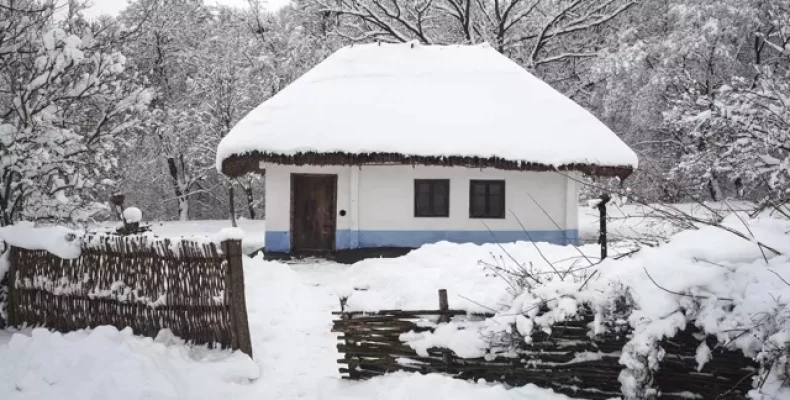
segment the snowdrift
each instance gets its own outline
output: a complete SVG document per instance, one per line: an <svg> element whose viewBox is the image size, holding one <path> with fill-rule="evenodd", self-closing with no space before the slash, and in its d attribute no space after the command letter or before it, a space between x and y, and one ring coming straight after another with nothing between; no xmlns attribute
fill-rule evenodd
<svg viewBox="0 0 790 400"><path fill-rule="evenodd" d="M761 363L761 369L756 376L752 398L787 398L790 394L785 382L789 372L790 342L790 246L788 221L770 218L748 219L742 215L732 215L724 220L721 227L710 226L678 233L667 243L654 248L647 247L628 257L599 261L579 253L589 253L589 246L580 249L523 243L487 249L498 263L484 265L509 284L504 290L511 296L500 298L498 303L491 302L493 285L480 285L474 295L489 302L483 305L499 310L498 315L472 327L480 333L473 336L461 329L456 336L446 328L436 337L421 336L403 337L414 349L423 349L426 345L446 347L463 354L470 348L485 348L488 355L493 356L512 351L512 347L488 339L519 333L523 341L529 342L536 332L550 332L552 324L578 318L582 310L595 312L595 321L588 326L591 335L605 333L619 322L628 323L634 335L623 348L620 363L625 367L620 376L623 394L630 398L648 398L656 393L650 385L664 353L659 341L672 337L691 324L717 339L720 346L740 351ZM696 360L700 367L708 361L710 354L701 335ZM430 249L425 248L410 254L414 258ZM471 257L460 248L456 253ZM576 259L575 265L568 265L568 259ZM540 257L535 254L538 248L542 249ZM482 260L486 255L476 252Z"/></svg>
<svg viewBox="0 0 790 400"><path fill-rule="evenodd" d="M20 399L66 398L83 399L100 398L129 399L212 399L237 396L248 382L259 377L259 368L249 357L240 352L216 351L201 347L189 348L167 331L162 331L156 339L133 336L131 329L118 330L112 327L103 326L89 331L80 331L64 334L38 329L13 335L5 346L0 344L2 359L0 365L0 397Z"/></svg>

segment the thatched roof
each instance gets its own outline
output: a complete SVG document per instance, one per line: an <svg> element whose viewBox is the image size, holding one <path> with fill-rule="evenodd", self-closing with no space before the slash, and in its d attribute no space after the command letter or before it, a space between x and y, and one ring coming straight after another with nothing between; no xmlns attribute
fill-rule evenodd
<svg viewBox="0 0 790 400"><path fill-rule="evenodd" d="M219 144L216 166L227 175L236 176L258 169L259 162L306 165L414 164L496 168L510 170L573 170L595 175L626 176L638 165L637 156L614 133L587 111L488 46L423 46L407 44L369 44L341 49L243 118Z"/></svg>

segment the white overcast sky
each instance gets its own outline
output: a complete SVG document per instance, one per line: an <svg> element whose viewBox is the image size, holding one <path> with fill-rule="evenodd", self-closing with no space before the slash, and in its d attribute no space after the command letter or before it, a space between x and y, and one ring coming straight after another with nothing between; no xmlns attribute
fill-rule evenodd
<svg viewBox="0 0 790 400"><path fill-rule="evenodd" d="M129 0L90 0L90 2L94 4L84 12L87 17L96 17L100 15L107 14L114 16L117 16L119 12L127 6ZM208 4L216 4L247 8L248 5L247 0L204 0ZM265 2L269 9L277 9L290 2L287 0L269 0Z"/></svg>

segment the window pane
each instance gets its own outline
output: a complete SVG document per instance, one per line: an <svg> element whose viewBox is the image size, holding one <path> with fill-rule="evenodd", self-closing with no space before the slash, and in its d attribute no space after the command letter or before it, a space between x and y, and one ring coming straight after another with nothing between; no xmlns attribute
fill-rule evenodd
<svg viewBox="0 0 790 400"><path fill-rule="evenodd" d="M504 218L506 211L504 202L505 188L505 182L500 180L482 180L476 181L474 180L470 182L470 217L475 218Z"/></svg>
<svg viewBox="0 0 790 400"><path fill-rule="evenodd" d="M416 198L416 204L415 202L416 210L415 215L420 216L425 216L430 214L430 197L426 194L418 194Z"/></svg>
<svg viewBox="0 0 790 400"><path fill-rule="evenodd" d="M504 214L503 206L502 197L498 195L494 196L489 196L489 210L488 216L493 217L502 217Z"/></svg>
<svg viewBox="0 0 790 400"><path fill-rule="evenodd" d="M419 180L415 180L415 216L420 217L445 217L449 216L449 180L441 180L437 179Z"/></svg>
<svg viewBox="0 0 790 400"><path fill-rule="evenodd" d="M485 208L485 195L474 195L471 199L471 203L470 208L472 216L480 217L484 216L486 211Z"/></svg>
<svg viewBox="0 0 790 400"><path fill-rule="evenodd" d="M433 213L436 215L447 215L447 199L445 193L440 190L436 192L435 191L435 195L433 199Z"/></svg>
<svg viewBox="0 0 790 400"><path fill-rule="evenodd" d="M441 181L437 181L436 188L437 192L438 192L445 195L446 197L449 193L449 181L447 180L443 180Z"/></svg>

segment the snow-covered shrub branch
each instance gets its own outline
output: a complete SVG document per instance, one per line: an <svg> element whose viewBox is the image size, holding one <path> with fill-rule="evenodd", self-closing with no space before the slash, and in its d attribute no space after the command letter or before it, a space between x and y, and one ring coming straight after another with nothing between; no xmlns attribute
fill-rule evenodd
<svg viewBox="0 0 790 400"><path fill-rule="evenodd" d="M790 390L786 380L788 369L788 346L790 342L790 263L788 256L787 233L789 226L787 220L764 217L752 220L732 215L720 222L724 229L714 226L705 226L676 234L669 242L653 248L644 248L629 257L618 259L611 258L591 266L595 273L583 267L575 268L593 277L572 273L565 279L557 279L556 268L564 269L563 261L552 267L535 261L527 267L532 275L546 274L555 278L524 286L496 316L477 327L479 334L489 342L488 353L495 354L516 354L521 343L529 343L535 332L550 333L552 325L593 313L596 318L589 328L591 336L618 333L629 327L633 334L623 349L620 361L625 367L620 377L623 393L630 399L651 398L657 394L651 384L664 355L662 340L671 338L691 324L709 336L715 337L721 347L742 352L760 362L761 368L755 380L753 398L787 395ZM707 346L700 345L697 360L701 368L711 355ZM754 243L762 243L781 254L766 252ZM501 262L491 264L501 268Z"/></svg>

